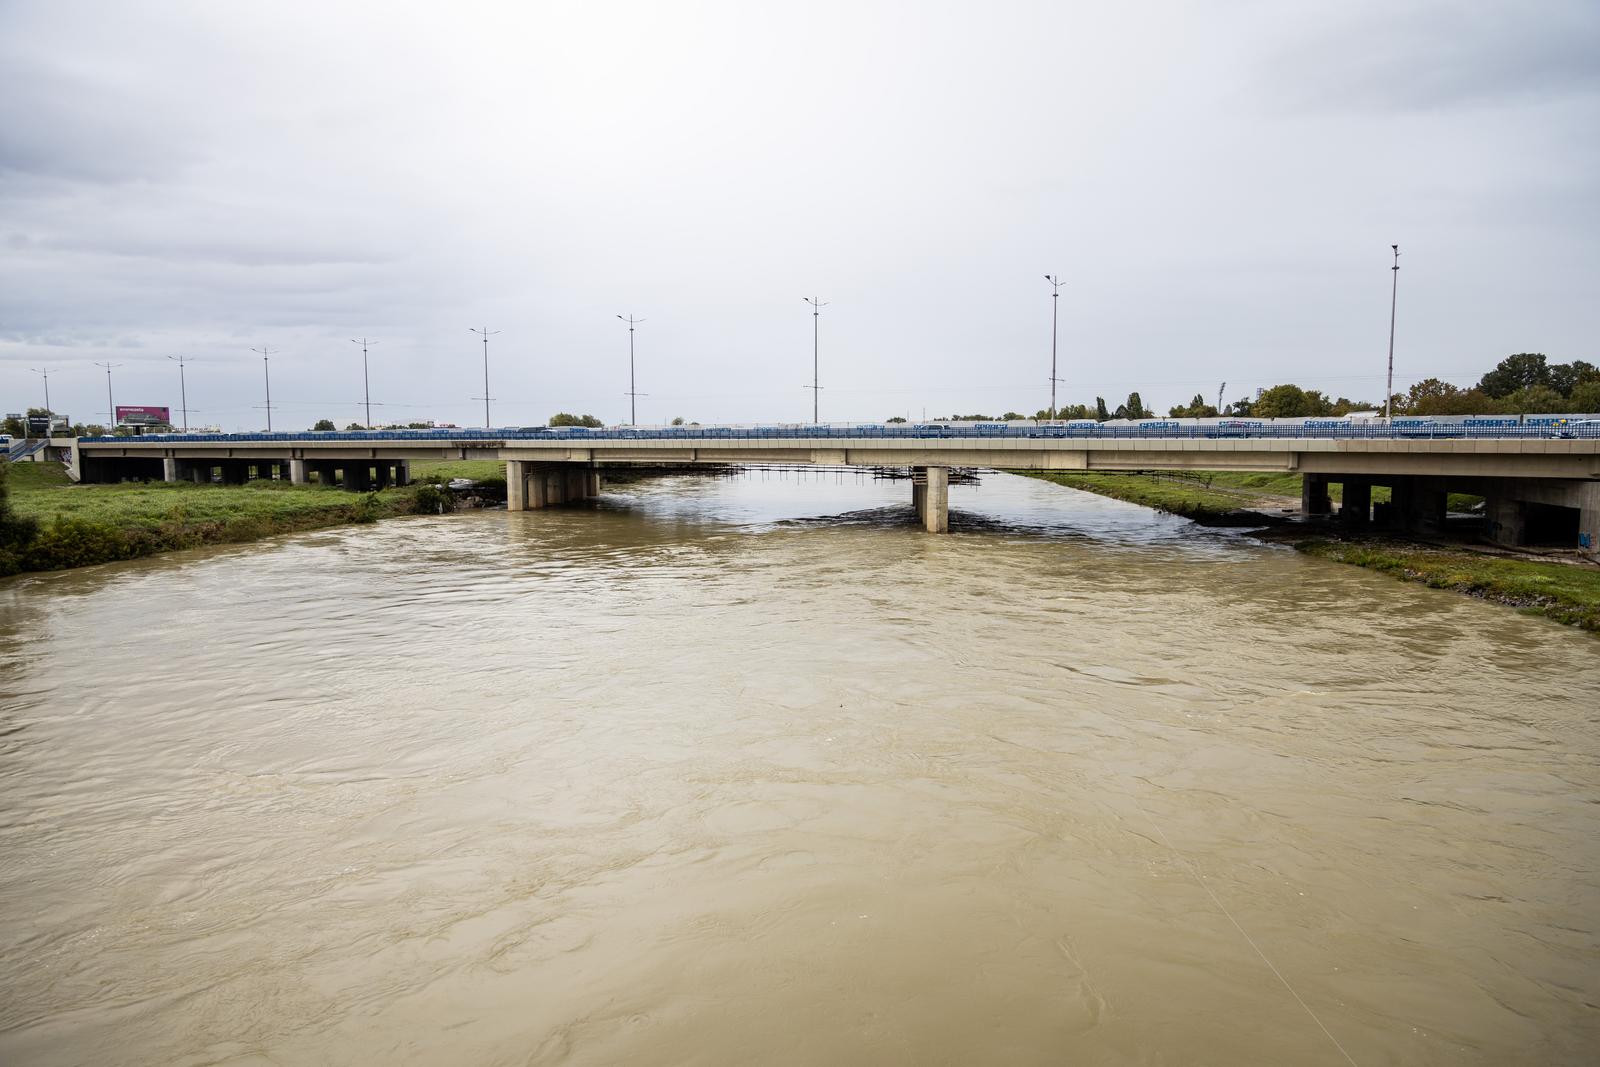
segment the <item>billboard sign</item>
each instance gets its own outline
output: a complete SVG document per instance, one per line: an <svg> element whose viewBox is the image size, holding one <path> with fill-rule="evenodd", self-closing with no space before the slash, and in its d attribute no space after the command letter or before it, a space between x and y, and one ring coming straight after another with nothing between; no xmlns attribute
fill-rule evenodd
<svg viewBox="0 0 1600 1067"><path fill-rule="evenodd" d="M170 424L170 408L163 406L129 406L117 405L114 410L117 424L128 424L133 425Z"/></svg>

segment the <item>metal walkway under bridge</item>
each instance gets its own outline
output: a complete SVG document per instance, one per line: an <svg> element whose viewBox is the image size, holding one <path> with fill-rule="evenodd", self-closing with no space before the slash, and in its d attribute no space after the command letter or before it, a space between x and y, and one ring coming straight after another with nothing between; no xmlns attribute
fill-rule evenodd
<svg viewBox="0 0 1600 1067"><path fill-rule="evenodd" d="M1511 424L1485 418L1485 425L1397 419L1393 421L1298 420L1292 425L1200 425L1158 421L1133 426L994 423L850 426L458 429L240 434L166 434L53 441L70 449L70 474L83 482L276 478L364 489L408 481L410 461L425 459L495 459L507 463L509 505L513 510L546 507L594 495L606 464L766 464L911 468L914 499L929 531L948 529L948 471L950 467L1074 471L1218 470L1298 473L1303 478L1302 509L1307 515L1330 514L1329 483L1343 485L1343 520L1359 524L1372 519L1371 486L1390 486L1389 518L1404 528L1426 533L1443 525L1448 492L1485 496L1487 536L1503 544L1523 544L1528 530L1591 552L1600 544L1600 424Z"/></svg>

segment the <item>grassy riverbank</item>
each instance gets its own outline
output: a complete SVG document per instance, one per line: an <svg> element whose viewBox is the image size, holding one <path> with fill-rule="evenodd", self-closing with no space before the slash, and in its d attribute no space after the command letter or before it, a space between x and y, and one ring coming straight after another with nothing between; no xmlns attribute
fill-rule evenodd
<svg viewBox="0 0 1600 1067"><path fill-rule="evenodd" d="M1561 563L1549 563L1487 555L1466 550L1441 549L1381 539L1338 541L1318 538L1299 542L1293 547L1309 555L1371 569L1396 577L1441 589L1448 589L1526 610L1593 632L1600 632L1600 569Z"/></svg>
<svg viewBox="0 0 1600 1067"><path fill-rule="evenodd" d="M254 482L239 486L152 482L78 486L70 482L59 464L25 463L11 466L7 472L11 512L23 524L0 550L0 574L59 569L141 557L172 550L247 541L278 534L381 519L414 512L418 507L418 489L401 488L360 495L330 487L296 486L279 481ZM38 528L28 535L29 522Z"/></svg>
<svg viewBox="0 0 1600 1067"><path fill-rule="evenodd" d="M1248 494L1227 487L1207 486L1202 480L1157 478L1149 475L1090 473L1051 471L1016 471L1016 473L1186 517L1204 523L1225 522L1242 509L1248 509L1261 493Z"/></svg>
<svg viewBox="0 0 1600 1067"><path fill-rule="evenodd" d="M1395 577L1504 604L1600 633L1600 570L1589 566L1538 561L1476 552L1469 548L1449 549L1372 536L1335 540L1315 531L1285 526L1276 528L1272 539L1291 542L1297 550L1316 557L1375 570ZM1300 489L1298 475L1212 472L1209 486L1204 476L1196 479L1167 479L1148 475L1018 471L1022 474L1213 524L1232 522L1265 497L1297 498ZM1476 498L1452 496L1451 507L1467 506Z"/></svg>

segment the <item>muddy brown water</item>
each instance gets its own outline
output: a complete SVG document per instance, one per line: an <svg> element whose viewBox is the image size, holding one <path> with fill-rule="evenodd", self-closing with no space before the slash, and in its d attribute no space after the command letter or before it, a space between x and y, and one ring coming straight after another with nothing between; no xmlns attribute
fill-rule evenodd
<svg viewBox="0 0 1600 1067"><path fill-rule="evenodd" d="M1589 1062L1600 1039L1600 640L1554 624L1043 483L998 475L952 490L954 534L930 537L911 523L906 483L770 474L632 484L588 507L402 520L0 583L0 1062L7 1064L884 1064L1476 1064Z"/></svg>

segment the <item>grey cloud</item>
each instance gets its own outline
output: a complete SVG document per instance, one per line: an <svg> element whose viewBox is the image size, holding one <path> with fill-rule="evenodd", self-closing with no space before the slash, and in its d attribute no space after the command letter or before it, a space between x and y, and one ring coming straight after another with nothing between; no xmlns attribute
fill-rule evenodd
<svg viewBox="0 0 1600 1067"><path fill-rule="evenodd" d="M1301 32L1261 66L1261 76L1252 89L1270 110L1378 113L1534 103L1600 93L1600 6L1585 0L1532 0L1526 3L1428 3L1420 5L1349 5L1320 27Z"/></svg>

